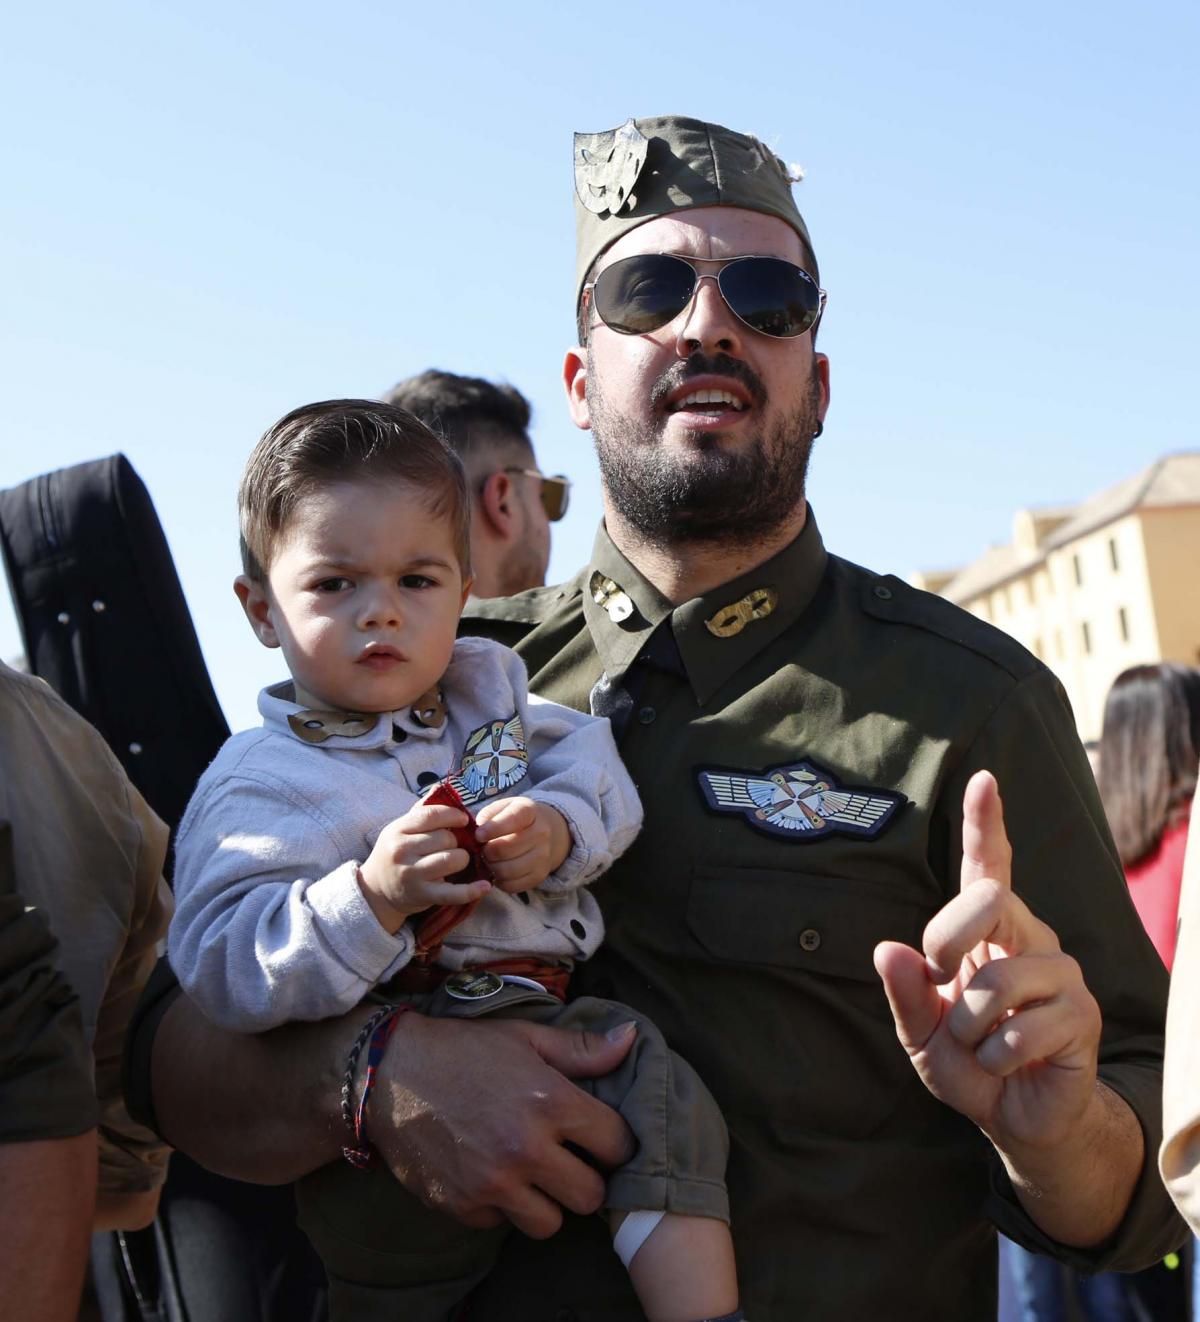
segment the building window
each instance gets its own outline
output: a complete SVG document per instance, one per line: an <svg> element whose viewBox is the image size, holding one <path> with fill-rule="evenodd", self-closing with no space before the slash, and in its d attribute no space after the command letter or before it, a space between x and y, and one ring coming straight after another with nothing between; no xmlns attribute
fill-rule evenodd
<svg viewBox="0 0 1200 1322"><path fill-rule="evenodd" d="M1077 553L1072 556L1074 580L1076 586L1082 586L1083 581L1081 560L1079 554Z"/></svg>
<svg viewBox="0 0 1200 1322"><path fill-rule="evenodd" d="M1082 622L1081 627L1081 637L1083 650L1085 655L1091 655L1091 637L1089 624L1086 622Z"/></svg>
<svg viewBox="0 0 1200 1322"><path fill-rule="evenodd" d="M1109 538L1108 544L1111 567L1114 572L1118 572L1120 567L1117 543L1115 538Z"/></svg>
<svg viewBox="0 0 1200 1322"><path fill-rule="evenodd" d="M1130 633L1127 613L1126 608L1120 607L1118 610L1118 624L1121 641L1129 642Z"/></svg>

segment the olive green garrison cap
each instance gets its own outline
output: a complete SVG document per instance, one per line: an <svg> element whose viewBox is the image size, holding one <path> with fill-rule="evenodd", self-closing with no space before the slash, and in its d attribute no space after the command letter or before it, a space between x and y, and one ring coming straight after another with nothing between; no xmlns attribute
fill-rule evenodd
<svg viewBox="0 0 1200 1322"><path fill-rule="evenodd" d="M810 237L793 197L792 185L798 178L781 159L756 138L692 118L665 116L627 121L614 130L574 134L574 164L577 236L576 307L590 266L600 254L625 233L653 218L690 208L730 206L777 216L797 231L809 255L808 268L815 281L820 278Z"/></svg>

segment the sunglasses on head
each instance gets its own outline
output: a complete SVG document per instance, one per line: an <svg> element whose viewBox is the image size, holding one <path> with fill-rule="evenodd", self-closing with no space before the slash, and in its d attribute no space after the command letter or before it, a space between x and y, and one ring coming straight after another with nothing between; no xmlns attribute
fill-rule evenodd
<svg viewBox="0 0 1200 1322"><path fill-rule="evenodd" d="M562 475L544 475L539 471L510 465L502 470L507 473L515 473L540 479L540 499L549 522L560 521L567 511L569 502L570 480Z"/></svg>
<svg viewBox="0 0 1200 1322"><path fill-rule="evenodd" d="M584 287L583 297L589 297L600 320L611 329L625 335L645 334L667 326L690 304L702 279L714 279L729 310L749 328L771 337L788 338L797 337L815 326L823 310L826 294L803 268L779 258L755 255L726 259L685 258L675 254L639 254L615 261ZM713 274L700 274L696 264L722 262L721 269Z"/></svg>

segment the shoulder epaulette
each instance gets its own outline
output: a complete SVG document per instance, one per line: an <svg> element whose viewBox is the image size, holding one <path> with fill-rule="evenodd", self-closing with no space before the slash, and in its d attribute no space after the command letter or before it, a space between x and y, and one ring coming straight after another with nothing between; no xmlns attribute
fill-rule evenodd
<svg viewBox="0 0 1200 1322"><path fill-rule="evenodd" d="M538 625L564 601L578 595L581 587L577 581L571 580L566 583L536 588L511 596L491 598L469 598L461 616L464 622L476 619L507 622L517 624Z"/></svg>
<svg viewBox="0 0 1200 1322"><path fill-rule="evenodd" d="M893 575L877 575L841 560L842 567L858 577L858 594L863 610L874 618L923 630L973 652L1000 667L1018 681L1038 671L1042 664L1023 646L1009 635L942 597L914 587Z"/></svg>

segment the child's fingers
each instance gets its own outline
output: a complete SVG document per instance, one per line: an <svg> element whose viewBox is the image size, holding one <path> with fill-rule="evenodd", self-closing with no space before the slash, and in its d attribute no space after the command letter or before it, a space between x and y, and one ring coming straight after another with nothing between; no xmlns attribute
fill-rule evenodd
<svg viewBox="0 0 1200 1322"><path fill-rule="evenodd" d="M486 842L482 851L489 864L498 864L515 861L542 849L542 842L531 839L529 832L504 835Z"/></svg>
<svg viewBox="0 0 1200 1322"><path fill-rule="evenodd" d="M488 859L495 882L504 890L527 888L529 884L538 885L546 876L545 858L542 852L526 850L510 858L496 861Z"/></svg>
<svg viewBox="0 0 1200 1322"><path fill-rule="evenodd" d="M450 830L464 826L469 819L467 813L463 809L444 804L432 805L418 803L390 825L398 827L404 834L410 835L441 830Z"/></svg>
<svg viewBox="0 0 1200 1322"><path fill-rule="evenodd" d="M477 814L476 839L483 843L493 840L503 835L521 832L533 824L536 814L535 806L530 800L522 798L494 800L484 805Z"/></svg>
<svg viewBox="0 0 1200 1322"><path fill-rule="evenodd" d="M408 877L414 885L430 884L451 876L468 866L470 859L466 851L457 846L428 853L406 864ZM450 837L452 845L454 837Z"/></svg>
<svg viewBox="0 0 1200 1322"><path fill-rule="evenodd" d="M434 856L455 853L466 860L466 851L460 848L452 831L448 830L437 830L428 833L402 834L392 842L392 860L399 864L415 865ZM466 866L465 861L458 866Z"/></svg>
<svg viewBox="0 0 1200 1322"><path fill-rule="evenodd" d="M427 906L463 906L481 898L491 889L491 884L485 879L468 884L456 884L445 881L426 881L413 888L418 893L413 896L414 900Z"/></svg>

